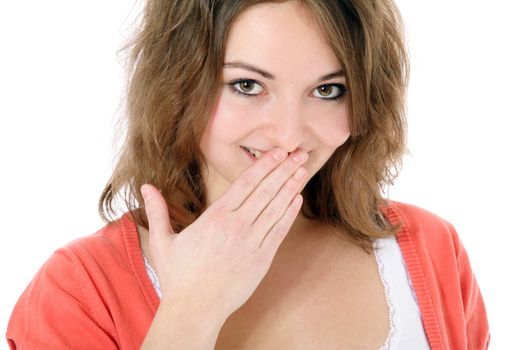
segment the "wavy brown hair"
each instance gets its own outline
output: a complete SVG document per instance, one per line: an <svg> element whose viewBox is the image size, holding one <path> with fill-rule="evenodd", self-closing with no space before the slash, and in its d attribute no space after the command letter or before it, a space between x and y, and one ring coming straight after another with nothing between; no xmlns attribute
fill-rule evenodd
<svg viewBox="0 0 525 350"><path fill-rule="evenodd" d="M151 183L161 190L167 202L172 226L177 233L196 220L206 208L206 190L200 170L205 163L198 144L219 91L226 40L231 23L248 7L265 2L283 2L258 0L147 0L140 25L132 40L124 49L129 52L128 68L130 77L127 94L126 113L127 134L114 171L102 193L99 202L99 213L108 223L119 214L119 199L123 200L138 225L148 227L140 190L142 184ZM303 190L304 202L302 211L305 216L327 222L346 234L350 240L370 252L374 238L385 237L395 234L396 230L384 217L381 210L388 204L381 194L398 174L405 149L405 98L409 68L402 21L397 8L391 0L297 0L303 5L315 25L321 29L343 68L349 87L349 122L351 134L347 142L340 146L326 163L311 179Z"/></svg>

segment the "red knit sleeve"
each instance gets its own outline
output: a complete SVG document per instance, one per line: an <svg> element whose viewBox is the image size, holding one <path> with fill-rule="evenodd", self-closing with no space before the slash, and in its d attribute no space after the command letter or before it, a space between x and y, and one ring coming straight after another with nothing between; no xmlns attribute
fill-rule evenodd
<svg viewBox="0 0 525 350"><path fill-rule="evenodd" d="M467 253L454 227L449 222L430 212L412 205L392 201L387 213L390 221L395 224L402 223L397 237L417 298L426 334L432 349L440 349L483 350L488 348L490 336L486 310L480 290L471 267Z"/></svg>
<svg viewBox="0 0 525 350"><path fill-rule="evenodd" d="M7 340L11 349L27 349L54 350L69 349L88 350L102 349L106 350L119 349L109 315L89 300L85 292L83 282L85 273L73 253L64 248L54 253L37 274L23 293L15 306L10 319L7 332Z"/></svg>
<svg viewBox="0 0 525 350"><path fill-rule="evenodd" d="M468 349L488 349L490 338L489 328L486 310L482 296L474 274L471 268L470 262L466 251L454 228L451 227L452 236L456 250L461 292L466 325L467 343Z"/></svg>

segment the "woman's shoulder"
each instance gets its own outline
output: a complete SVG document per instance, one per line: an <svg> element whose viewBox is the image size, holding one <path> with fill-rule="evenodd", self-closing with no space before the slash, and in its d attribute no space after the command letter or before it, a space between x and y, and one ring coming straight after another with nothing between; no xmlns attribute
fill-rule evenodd
<svg viewBox="0 0 525 350"><path fill-rule="evenodd" d="M457 254L459 250L463 249L456 230L452 223L440 216L428 210L412 204L389 200L385 210L386 216L391 223L395 225L400 225L397 235L398 241L410 240L414 244L416 249L420 248L422 249L431 248L435 251L448 251Z"/></svg>
<svg viewBox="0 0 525 350"><path fill-rule="evenodd" d="M84 275L90 278L96 275L112 273L112 271L121 271L131 265L132 258L135 257L141 261L140 246L135 225L131 218L126 213L122 217L106 224L96 232L77 238L54 251L40 269L35 278L37 280L45 276L50 276L52 280L56 281L59 276L74 276L77 278Z"/></svg>
<svg viewBox="0 0 525 350"><path fill-rule="evenodd" d="M40 269L20 297L13 310L7 332L7 338L11 343L23 348L42 348L33 344L49 344L48 348L59 349L70 349L91 348L115 349L119 333L117 328L127 330L134 334L145 334L152 312L158 303L153 287L149 287L134 223L128 216L124 216L106 225L95 233L76 239L53 253ZM135 336L125 342L135 342L133 348L139 343ZM127 320L121 325L115 324L115 320ZM130 324L128 317L134 320Z"/></svg>
<svg viewBox="0 0 525 350"><path fill-rule="evenodd" d="M56 251L67 255L72 254L80 258L95 257L112 257L113 260L119 255L127 253L131 249L135 249L139 248L138 244L138 236L135 224L129 213L126 213L119 218L111 222L107 223L97 231L73 240L61 248Z"/></svg>
<svg viewBox="0 0 525 350"><path fill-rule="evenodd" d="M64 290L78 289L78 286L94 285L106 280L120 278L133 272L134 268L142 263L142 256L136 229L132 218L125 214L118 219L106 224L96 232L78 238L55 250L41 267L31 282L31 285L38 285L47 286L51 284L61 285Z"/></svg>
<svg viewBox="0 0 525 350"><path fill-rule="evenodd" d="M468 255L453 225L441 217L427 210L414 205L393 201L389 201L384 211L389 221L393 224L398 224L399 228L396 237L403 254L423 315L427 336L437 344L442 344L442 338L457 347L466 348L466 342L469 348L486 349L490 339L486 311L482 297L469 261Z"/></svg>
<svg viewBox="0 0 525 350"><path fill-rule="evenodd" d="M439 215L424 208L412 204L389 200L388 202L387 211L388 215L398 221L415 228L433 226L437 225L439 227L452 227L451 223Z"/></svg>

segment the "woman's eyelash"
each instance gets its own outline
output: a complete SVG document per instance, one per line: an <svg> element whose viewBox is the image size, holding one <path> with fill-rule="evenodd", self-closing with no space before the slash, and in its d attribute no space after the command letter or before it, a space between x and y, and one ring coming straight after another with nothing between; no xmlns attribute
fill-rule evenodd
<svg viewBox="0 0 525 350"><path fill-rule="evenodd" d="M251 79L238 79L231 82L227 83L231 90L231 91L240 96L245 97L257 97L259 94L252 94L241 91L235 87L238 84L245 83L252 84L256 84L262 87L263 85L259 82L255 80ZM340 92L337 96L328 98L319 98L323 100L334 101L343 98L346 93L346 87L342 84L337 84L324 84L317 87L313 90L317 90L323 87L334 87L339 88Z"/></svg>
<svg viewBox="0 0 525 350"><path fill-rule="evenodd" d="M262 86L262 84L255 80L251 79L238 79L236 80L231 82L227 84L234 93L244 97L255 97L258 95L256 94L252 94L246 93L241 91L235 87L238 84L245 83L249 83L256 84L260 86Z"/></svg>
<svg viewBox="0 0 525 350"><path fill-rule="evenodd" d="M340 93L336 96L329 98L324 98L324 100L326 100L335 101L340 99L343 98L346 93L347 89L343 84L325 84L320 86L315 89L316 90L322 87L335 87L339 89L340 91Z"/></svg>

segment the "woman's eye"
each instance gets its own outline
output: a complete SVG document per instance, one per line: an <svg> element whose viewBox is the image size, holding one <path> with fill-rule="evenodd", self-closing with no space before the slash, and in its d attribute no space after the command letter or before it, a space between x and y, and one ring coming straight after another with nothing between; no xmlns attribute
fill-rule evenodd
<svg viewBox="0 0 525 350"><path fill-rule="evenodd" d="M324 85L317 87L314 91L314 96L317 97L324 99L336 99L340 97L342 97L346 90L346 88L341 84L327 84L329 85Z"/></svg>
<svg viewBox="0 0 525 350"><path fill-rule="evenodd" d="M232 88L233 91L238 94L245 96L252 96L260 94L263 90L262 86L254 80L239 80L233 82L229 84Z"/></svg>
<svg viewBox="0 0 525 350"><path fill-rule="evenodd" d="M228 84L233 92L239 95L246 97L253 97L257 96L262 93L264 89L262 85L255 80L249 79L241 79L232 82ZM318 87L314 90L314 96L322 99L329 100L336 100L340 98L345 94L346 90L345 86L341 84L326 84Z"/></svg>

